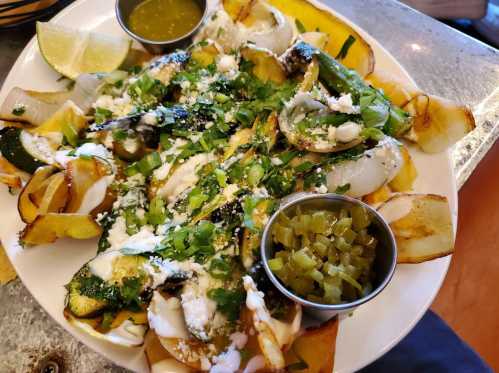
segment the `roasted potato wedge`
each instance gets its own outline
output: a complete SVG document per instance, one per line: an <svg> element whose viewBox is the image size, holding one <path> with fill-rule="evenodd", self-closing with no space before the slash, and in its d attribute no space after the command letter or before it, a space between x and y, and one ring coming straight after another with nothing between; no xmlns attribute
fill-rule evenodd
<svg viewBox="0 0 499 373"><path fill-rule="evenodd" d="M269 3L287 15L299 20L304 26L307 31L316 31L317 29L321 32L328 34L328 42L325 47L324 51L334 57L338 55L345 41L351 36L355 38L355 42L351 46L347 55L341 62L346 66L357 71L363 78L374 70L375 61L374 54L370 46L352 27L348 25L342 20L336 17L326 10L320 8L305 0L268 0Z"/></svg>
<svg viewBox="0 0 499 373"><path fill-rule="evenodd" d="M18 189L22 187L22 180L20 176L8 174L6 173L0 173L0 183L7 185L9 188L13 188Z"/></svg>
<svg viewBox="0 0 499 373"><path fill-rule="evenodd" d="M6 159L0 155L0 182L6 185L11 188L19 189L22 188L22 184L23 180L28 180L31 176L23 171L19 170Z"/></svg>
<svg viewBox="0 0 499 373"><path fill-rule="evenodd" d="M59 238L68 237L78 239L87 239L99 236L102 232L101 227L89 215L49 213L48 214L39 216L23 230L20 237L22 242L27 245L34 245L45 244L54 242Z"/></svg>
<svg viewBox="0 0 499 373"><path fill-rule="evenodd" d="M309 328L295 340L291 348L286 352L285 356L286 366L291 366L301 362L305 362L308 368L302 369L293 369L293 371L312 373L329 373L333 371L336 340L339 322L337 317L336 317L315 328Z"/></svg>
<svg viewBox="0 0 499 373"><path fill-rule="evenodd" d="M78 158L68 162L66 174L67 179L70 186L69 191L70 197L68 205L66 209L66 213L75 213L79 211L87 191L97 182L107 174L107 170L105 166L94 158L90 159Z"/></svg>
<svg viewBox="0 0 499 373"><path fill-rule="evenodd" d="M38 206L34 203L30 197L30 194L38 190L42 185L56 170L56 168L52 166L47 166L38 169L23 189L20 194L18 201L18 209L21 219L26 223L31 223L35 220L39 213Z"/></svg>
<svg viewBox="0 0 499 373"><path fill-rule="evenodd" d="M399 194L392 197L378 208L379 213L384 217L389 224L397 241L398 253L398 263L419 263L451 254L454 249L454 235L450 211L446 197L429 194Z"/></svg>
<svg viewBox="0 0 499 373"><path fill-rule="evenodd" d="M444 151L466 135L476 127L473 115L468 107L456 104L451 101L437 96L421 94L415 97L404 106L404 109L408 111L413 117L413 123L412 128L407 137L417 143L425 153L436 153Z"/></svg>
<svg viewBox="0 0 499 373"><path fill-rule="evenodd" d="M399 172L392 181L388 184L392 191L397 192L407 192L413 189L413 185L418 175L417 170L406 146L401 146L401 153L403 160L403 165Z"/></svg>
<svg viewBox="0 0 499 373"><path fill-rule="evenodd" d="M275 55L270 51L263 48L259 48L251 45L241 48L241 54L242 58L253 63L253 73L256 77L264 82L271 81L278 84L282 84L286 79L286 72L283 66Z"/></svg>

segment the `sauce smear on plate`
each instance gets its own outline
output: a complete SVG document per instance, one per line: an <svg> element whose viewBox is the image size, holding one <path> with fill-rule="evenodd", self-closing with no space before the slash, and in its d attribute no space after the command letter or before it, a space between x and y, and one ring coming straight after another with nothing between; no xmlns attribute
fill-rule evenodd
<svg viewBox="0 0 499 373"><path fill-rule="evenodd" d="M202 17L202 9L195 0L146 0L137 5L130 14L129 21L129 26L132 32L146 39L154 41L167 41L176 39L189 33L198 23Z"/></svg>

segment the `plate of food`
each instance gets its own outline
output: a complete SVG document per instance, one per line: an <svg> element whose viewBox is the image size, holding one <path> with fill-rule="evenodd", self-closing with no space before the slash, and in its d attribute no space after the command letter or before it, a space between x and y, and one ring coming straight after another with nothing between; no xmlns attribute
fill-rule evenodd
<svg viewBox="0 0 499 373"><path fill-rule="evenodd" d="M406 335L429 307L446 273L453 248L457 215L456 186L447 149L475 127L469 109L420 90L402 66L373 38L323 3L305 0L144 1L112 1L79 0L45 23L37 23L37 36L25 48L9 74L0 93L0 171L2 212L1 241L20 278L42 307L76 338L120 366L139 372L262 372L266 371L349 372L360 369L382 355Z"/></svg>

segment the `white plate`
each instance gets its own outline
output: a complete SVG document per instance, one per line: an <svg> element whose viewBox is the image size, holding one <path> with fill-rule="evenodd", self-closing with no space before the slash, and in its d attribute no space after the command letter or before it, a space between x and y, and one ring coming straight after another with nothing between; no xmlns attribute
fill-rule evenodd
<svg viewBox="0 0 499 373"><path fill-rule="evenodd" d="M376 299L356 310L352 317L347 317L340 323L334 372L350 372L360 369L384 354L406 335L426 311L439 289L444 278L450 261L449 257L417 265L399 265L389 286ZM114 346L85 335L68 324L63 315L63 310L65 291L64 286L78 269L96 254L96 241L59 240L56 244L24 250L17 243L17 233L24 227L17 212L17 200L3 186L0 191L0 204L2 208L0 231L0 238L21 280L45 310L60 324L81 341L117 364L138 372L148 372L147 362L141 348L130 349ZM38 90L55 90L63 88L56 80L59 76L42 59L35 39L29 43L12 68L0 92L0 103L13 86ZM416 191L448 196L455 227L457 218L457 197L455 181L448 153L430 155L411 149L419 174L416 184ZM114 0L81 0L72 4L54 17L53 22L77 28L115 34L123 34L114 16ZM374 49L377 65L403 79L414 84L409 75L381 45L364 32L355 27L367 40Z"/></svg>

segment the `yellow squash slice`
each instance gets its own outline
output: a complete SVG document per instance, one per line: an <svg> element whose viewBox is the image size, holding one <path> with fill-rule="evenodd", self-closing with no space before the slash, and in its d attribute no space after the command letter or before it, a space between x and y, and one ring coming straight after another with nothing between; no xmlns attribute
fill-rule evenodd
<svg viewBox="0 0 499 373"><path fill-rule="evenodd" d="M317 327L308 329L300 336L296 339L292 346L285 355L286 366L302 362L306 363L308 367L302 370L296 370L305 373L329 373L333 371L335 348L339 321L336 317Z"/></svg>
<svg viewBox="0 0 499 373"><path fill-rule="evenodd" d="M347 55L341 62L346 66L357 71L363 78L374 70L375 61L374 54L369 44L350 26L343 21L333 15L328 11L317 7L311 3L305 0L268 0L269 3L287 15L299 20L304 26L307 31L318 31L328 34L328 42L324 51L335 57L338 55L345 41L351 36L355 38L355 42L351 46Z"/></svg>

